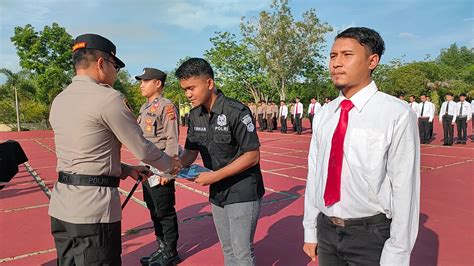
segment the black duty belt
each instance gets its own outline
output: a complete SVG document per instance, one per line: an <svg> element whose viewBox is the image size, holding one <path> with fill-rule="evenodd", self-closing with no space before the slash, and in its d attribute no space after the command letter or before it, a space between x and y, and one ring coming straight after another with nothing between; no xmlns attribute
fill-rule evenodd
<svg viewBox="0 0 474 266"><path fill-rule="evenodd" d="M90 175L72 174L61 172L59 172L58 182L65 184L71 185L84 186L90 186L113 187L118 187L120 182L120 178L116 177L107 176L99 175Z"/></svg>
<svg viewBox="0 0 474 266"><path fill-rule="evenodd" d="M374 216L362 218L352 219L344 219L336 217L329 217L323 214L323 216L329 220L332 224L342 227L358 226L362 226L376 224L384 222L389 220L391 220L387 218L385 214L379 214Z"/></svg>

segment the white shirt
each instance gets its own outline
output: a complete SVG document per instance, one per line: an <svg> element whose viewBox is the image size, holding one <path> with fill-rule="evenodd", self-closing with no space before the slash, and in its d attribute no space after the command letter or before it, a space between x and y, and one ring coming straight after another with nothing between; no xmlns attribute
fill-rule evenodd
<svg viewBox="0 0 474 266"><path fill-rule="evenodd" d="M467 121L468 121L472 118L471 105L467 101L461 102L461 101L457 103L457 115L459 116L463 116L467 117ZM463 106L462 111L461 109L461 105Z"/></svg>
<svg viewBox="0 0 474 266"><path fill-rule="evenodd" d="M294 114L293 114L296 119L296 115L299 115L300 118L302 118L304 112L304 108L302 103L300 102L296 103L295 102L294 109Z"/></svg>
<svg viewBox="0 0 474 266"><path fill-rule="evenodd" d="M323 197L326 184L332 137L339 120L340 112L339 103L346 98L342 94L336 99L323 108L313 122L313 131L308 160L308 171L303 224L304 228L304 241L308 243L317 243L316 218L321 211L327 216L333 216L346 219L366 217L381 213L392 219L390 238L386 241L382 253L380 264L409 265L411 251L414 245L418 231L420 195L420 146L416 114L401 100L379 91L373 81L350 99L355 106L349 113L349 120L344 143L344 153L341 178L341 201L326 208Z"/></svg>
<svg viewBox="0 0 474 266"><path fill-rule="evenodd" d="M409 105L414 112L418 114L418 103L416 102L411 102L413 103L409 103Z"/></svg>
<svg viewBox="0 0 474 266"><path fill-rule="evenodd" d="M288 115L288 108L285 104L284 106L280 106L279 111L279 117L285 117L285 119Z"/></svg>
<svg viewBox="0 0 474 266"><path fill-rule="evenodd" d="M313 113L314 115L318 113L319 112L321 108L321 104L318 102L314 103L310 103L308 109L308 114L311 114L311 111L314 105L314 109Z"/></svg>
<svg viewBox="0 0 474 266"><path fill-rule="evenodd" d="M417 116L420 117L427 117L429 118L429 122L432 122L434 117L435 112L434 111L434 104L431 103L427 101L423 102L420 102L417 109ZM423 110L423 115L422 113Z"/></svg>
<svg viewBox="0 0 474 266"><path fill-rule="evenodd" d="M471 112L474 113L474 100L472 100L471 103Z"/></svg>
<svg viewBox="0 0 474 266"><path fill-rule="evenodd" d="M447 105L448 105L448 115L449 115L453 116L452 123L454 123L455 122L458 111L457 108L457 104L453 101L445 102L447 101L443 102L441 107L440 110L439 117L439 121L442 122L442 118L445 114Z"/></svg>
<svg viewBox="0 0 474 266"><path fill-rule="evenodd" d="M431 104L433 114L431 115L434 117L436 112L436 108L435 104L429 101L426 101L426 104L427 102L430 106Z"/></svg>

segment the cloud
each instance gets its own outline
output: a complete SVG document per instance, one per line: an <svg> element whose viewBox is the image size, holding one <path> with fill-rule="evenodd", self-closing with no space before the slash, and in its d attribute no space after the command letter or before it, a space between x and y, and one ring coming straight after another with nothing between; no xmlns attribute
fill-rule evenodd
<svg viewBox="0 0 474 266"><path fill-rule="evenodd" d="M470 17L472 18L466 18L462 20L466 22L469 21L474 21L474 17Z"/></svg>
<svg viewBox="0 0 474 266"><path fill-rule="evenodd" d="M408 32L400 32L398 36L403 39L414 40L419 38L418 36L412 33Z"/></svg>
<svg viewBox="0 0 474 266"><path fill-rule="evenodd" d="M160 20L164 23L195 31L200 31L208 27L216 27L220 29L223 29L238 25L242 16L246 15L250 12L259 11L268 6L268 0L255 2L256 1L249 1L229 0L225 1L225 4L220 0L186 1L182 0L177 1L165 1L165 7L161 10L166 10L162 14Z"/></svg>

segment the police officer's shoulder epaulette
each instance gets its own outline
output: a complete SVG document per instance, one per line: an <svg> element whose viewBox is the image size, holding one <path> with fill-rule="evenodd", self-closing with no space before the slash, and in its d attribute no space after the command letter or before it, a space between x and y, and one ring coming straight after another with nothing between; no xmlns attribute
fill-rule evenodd
<svg viewBox="0 0 474 266"><path fill-rule="evenodd" d="M234 99L226 97L227 102L228 106L239 109L240 110L245 110L246 108L246 106L240 102Z"/></svg>

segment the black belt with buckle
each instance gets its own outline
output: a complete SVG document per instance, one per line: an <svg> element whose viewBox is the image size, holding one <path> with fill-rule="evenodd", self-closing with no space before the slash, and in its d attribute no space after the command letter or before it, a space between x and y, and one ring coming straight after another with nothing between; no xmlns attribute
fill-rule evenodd
<svg viewBox="0 0 474 266"><path fill-rule="evenodd" d="M330 217L323 214L323 216L327 218L331 223L337 226L343 227L358 226L363 226L381 223L384 222L391 220L387 218L385 214L376 214L378 215L362 218L348 219L344 219L336 217Z"/></svg>
<svg viewBox="0 0 474 266"><path fill-rule="evenodd" d="M61 172L59 172L58 182L65 184L71 185L84 186L90 186L113 187L118 187L120 183L120 178L116 177L107 176L99 175L90 175L72 174Z"/></svg>

